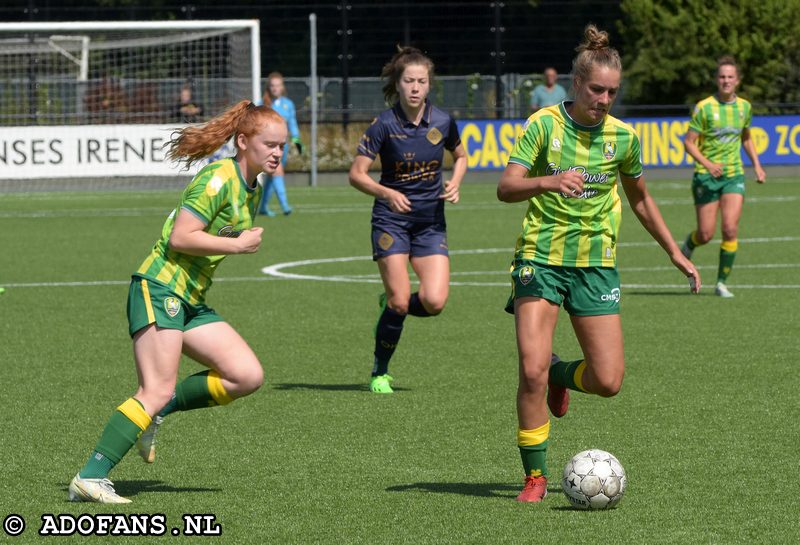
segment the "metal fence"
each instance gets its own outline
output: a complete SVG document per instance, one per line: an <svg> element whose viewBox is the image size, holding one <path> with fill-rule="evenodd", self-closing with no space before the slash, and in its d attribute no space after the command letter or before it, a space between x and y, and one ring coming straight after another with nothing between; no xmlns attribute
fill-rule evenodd
<svg viewBox="0 0 800 545"><path fill-rule="evenodd" d="M161 79L118 78L110 81L97 79L85 81L41 78L37 83L36 107L31 109L28 103L29 89L24 79L0 81L0 126L53 125L69 125L107 123L169 123L177 121L176 107L184 80L179 78ZM432 102L446 110L457 119L525 118L529 115L531 90L543 80L539 74L504 74L498 86L494 76L474 74L461 76L436 76L429 97ZM343 106L344 79L336 77L323 77L319 79L318 120L322 123L347 123L369 121L387 107L383 95L383 81L378 78L360 77L350 78L346 81L348 102ZM248 87L245 82L228 79L198 78L193 81L193 97L204 109L202 120L212 117L237 101L249 97L241 96L241 90ZM311 116L310 78L291 77L285 79L287 94L296 104L298 119L301 123L308 122ZM688 115L690 105L626 106L622 96L614 111L615 115ZM559 83L569 90L571 78L561 75ZM496 94L498 87L501 92L500 109L496 103ZM267 80L262 79L262 88L267 89Z"/></svg>

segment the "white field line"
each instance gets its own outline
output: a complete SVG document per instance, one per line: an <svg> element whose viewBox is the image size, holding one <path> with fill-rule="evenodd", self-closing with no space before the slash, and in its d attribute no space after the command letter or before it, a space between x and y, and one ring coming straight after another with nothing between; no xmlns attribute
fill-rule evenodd
<svg viewBox="0 0 800 545"><path fill-rule="evenodd" d="M292 268L330 263L343 263L357 261L371 261L371 256L351 256L349 257L321 258L280 263L264 267L261 271L265 276L243 277L217 277L214 282L256 282L282 279L358 283L381 283L380 277L374 274L311 275L284 271ZM130 280L98 280L94 281L22 282L1 284L4 288L87 287L127 285ZM507 253L510 259L513 252L511 248L487 248L483 249L451 250L450 255L472 255L502 253ZM769 269L798 268L800 264L783 263L761 264L737 265L735 269ZM739 240L744 243L800 242L800 237L759 237ZM451 271L451 277L470 276L486 276L508 274L508 271ZM508 286L510 281L498 282L478 282L454 281L449 284L455 286ZM745 285L731 284L731 287L749 289L775 289L800 287L796 285ZM657 266L655 267L620 267L620 272L649 271L668 271L674 268L669 266ZM663 288L686 287L682 285L660 284L623 284L623 287L650 288ZM656 246L655 241L642 242L620 243L619 246ZM699 269L713 269L717 266L698 266Z"/></svg>
<svg viewBox="0 0 800 545"><path fill-rule="evenodd" d="M96 208L74 209L43 209L35 211L20 211L10 210L0 211L0 219L43 218L75 217L79 218L98 217L115 217L162 216L167 217L171 210L167 207L129 207L125 208ZM368 212L372 206L371 202L332 206L328 203L322 204L299 204L295 206L295 211L299 213L308 212L315 214L329 214L359 212ZM495 203L480 203L447 205L447 214L465 211L504 209L509 208L508 204L497 202ZM782 202L792 202L800 200L800 196L791 195L789 196L754 197L747 197L746 204L756 204ZM690 206L693 201L689 198L666 198L655 200L659 206L667 206L680 205ZM514 206L524 208L523 204L517 202Z"/></svg>
<svg viewBox="0 0 800 545"><path fill-rule="evenodd" d="M781 269L800 268L800 263L794 264L761 264L739 265L734 266L736 270L747 269ZM451 271L450 277L477 276L509 275L509 270L496 270L490 271ZM657 267L619 267L618 270L623 273L628 272L665 272L676 271L675 267L671 266L659 266ZM379 273L372 273L370 274L349 274L344 276L354 279L363 279L380 278ZM702 270L717 270L718 265L702 265L695 268Z"/></svg>
<svg viewBox="0 0 800 545"><path fill-rule="evenodd" d="M289 272L285 270L304 266L357 261L367 261L372 259L368 256L352 256L351 257L310 259L276 264L262 268L262 272L267 275L284 279L311 281L321 281L355 283L382 283L379 275L320 275ZM451 251L451 255L467 254L483 254L505 252L512 253L509 248L489 248L485 249L455 250ZM742 242L756 243L777 242L792 242L800 240L800 237L761 237L763 238L742 239ZM481 282L454 281L449 284L455 286L509 286L509 280L503 282ZM663 284L622 284L626 288L685 288L687 285ZM770 289L798 288L800 285L736 285L735 288L755 289L759 288ZM737 268L792 268L800 266L795 264L769 264L765 266L754 265L744 265ZM490 271L484 272L474 271L472 272L453 272L450 276L485 275L492 275L501 274L501 271ZM630 269L642 271L669 270L673 267L641 267ZM631 246L656 245L654 241L643 243L629 243L620 245ZM712 266L703 266L702 268L716 268ZM622 268L619 270L624 271L628 269Z"/></svg>

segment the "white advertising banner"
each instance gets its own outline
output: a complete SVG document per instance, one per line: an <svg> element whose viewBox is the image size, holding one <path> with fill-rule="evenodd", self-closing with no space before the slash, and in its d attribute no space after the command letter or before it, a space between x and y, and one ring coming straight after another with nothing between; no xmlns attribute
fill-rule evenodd
<svg viewBox="0 0 800 545"><path fill-rule="evenodd" d="M73 178L193 175L201 165L194 166L190 171L167 159L165 146L176 126L172 125L88 125L84 126L46 126L0 127L0 179Z"/></svg>

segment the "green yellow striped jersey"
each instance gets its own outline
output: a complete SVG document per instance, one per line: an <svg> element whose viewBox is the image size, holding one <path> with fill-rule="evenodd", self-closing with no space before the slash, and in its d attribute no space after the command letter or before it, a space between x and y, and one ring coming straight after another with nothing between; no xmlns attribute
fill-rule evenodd
<svg viewBox="0 0 800 545"><path fill-rule="evenodd" d="M163 227L161 236L148 256L134 274L164 284L190 304L203 303L217 266L227 256L197 256L181 253L170 249L168 243L178 211L184 209L193 214L206 224L205 231L216 236L238 237L241 232L252 227L263 189L257 183L255 188L250 188L242 177L238 165L233 158L225 158L209 164L201 170L184 190L177 206L168 217Z"/></svg>
<svg viewBox="0 0 800 545"><path fill-rule="evenodd" d="M720 101L716 96L712 95L696 104L689 125L689 130L699 133L698 146L702 154L712 162L724 165L724 176L744 175L744 170L741 155L741 137L743 129L750 127L752 119L752 110L751 105L747 100L737 97L733 101L725 103ZM699 174L705 174L709 171L700 163L695 162L695 172Z"/></svg>
<svg viewBox="0 0 800 545"><path fill-rule="evenodd" d="M545 192L530 199L522 230L516 245L516 258L557 266L576 267L616 267L616 247L621 218L621 203L617 186L618 173L632 177L639 177L643 171L639 138L631 126L609 115L596 126L586 127L574 122L565 109L566 102L540 110L531 116L523 127L510 154L509 162L521 165L528 169L527 177L555 175L571 170L581 173L584 181L584 192L577 197L561 193Z"/></svg>

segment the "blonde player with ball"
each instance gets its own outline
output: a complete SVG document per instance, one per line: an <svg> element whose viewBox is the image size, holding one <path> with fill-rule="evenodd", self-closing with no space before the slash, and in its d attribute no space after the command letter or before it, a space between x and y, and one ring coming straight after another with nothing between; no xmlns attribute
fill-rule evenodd
<svg viewBox="0 0 800 545"><path fill-rule="evenodd" d="M512 293L505 310L514 314L519 358L519 379L516 399L518 419L517 440L526 482L516 500L524 502L542 502L547 492L547 450L551 416L560 417L567 413L570 390L607 397L616 395L621 387L625 368L620 315L620 281L615 262L622 206L617 187L621 186L638 220L668 255L676 268L689 279L695 293L700 287L700 275L676 245L645 185L639 139L633 128L608 114L620 90L622 66L618 52L609 45L608 34L589 24L573 64L574 100L536 111L528 120L517 139L497 189L498 198L505 202L529 202L512 265ZM561 304L569 314L571 323L583 353L580 357L564 362L552 353L553 338Z"/></svg>

